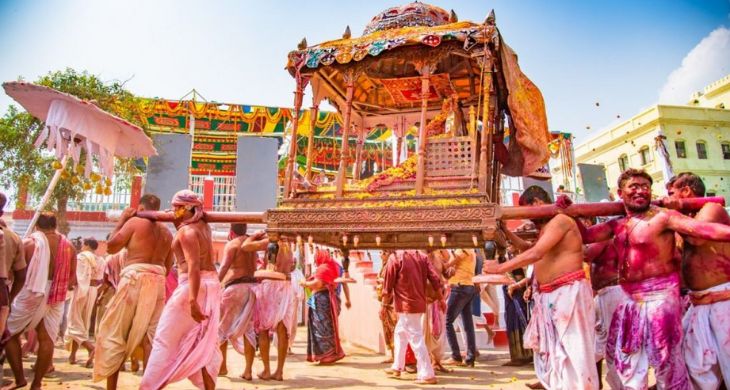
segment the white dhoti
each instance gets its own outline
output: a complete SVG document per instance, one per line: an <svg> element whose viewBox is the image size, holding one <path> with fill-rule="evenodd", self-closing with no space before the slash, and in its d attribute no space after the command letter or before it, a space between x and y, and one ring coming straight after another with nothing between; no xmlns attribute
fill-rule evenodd
<svg viewBox="0 0 730 390"><path fill-rule="evenodd" d="M595 309L596 313L596 336L595 343L596 363L606 358L606 346L610 327L613 315L617 307L629 298L620 285L614 285L605 287L599 290L594 298ZM606 360L607 369L606 380L612 389L620 389L621 382L616 371L613 361Z"/></svg>
<svg viewBox="0 0 730 390"><path fill-rule="evenodd" d="M26 281L21 290L13 301L7 323L7 328L12 337L28 329L35 329L42 320L44 327L49 336L54 342L58 336L60 325L63 318L64 301L49 304L49 296L54 286L49 277L50 248L45 234L41 232L34 232L31 236L35 243L35 250L26 271ZM61 246L65 241L59 242L58 253L62 250Z"/></svg>
<svg viewBox="0 0 730 390"><path fill-rule="evenodd" d="M190 311L188 274L181 274L178 286L164 307L157 329L150 358L140 385L140 390L157 390L169 384L187 378L200 389L204 388L202 370L203 368L215 383L222 361L222 357L218 343L218 331L220 320L221 287L216 271L201 271L200 287L197 300L202 312L207 318L198 324L192 317Z"/></svg>
<svg viewBox="0 0 730 390"><path fill-rule="evenodd" d="M683 351L690 378L695 389L718 389L724 380L726 385L730 384L730 282L701 291L694 291L690 293L690 298L693 302L684 317L683 324L685 335L683 347Z"/></svg>
<svg viewBox="0 0 730 390"><path fill-rule="evenodd" d="M48 304L48 292L50 289L50 282L45 294L41 294L30 291L29 289L23 288L13 301L11 311L7 323L7 328L12 336L16 335L30 329L35 329L42 320L46 331L54 342L58 336L60 326L63 316L63 312L64 302L57 303L52 305Z"/></svg>
<svg viewBox="0 0 730 390"><path fill-rule="evenodd" d="M597 389L600 384L595 364L595 314L591 286L585 278L583 269L573 273L567 274L550 284L541 287L534 297L535 305L531 318L524 335L524 347L534 349L534 363L536 375L545 387L552 390Z"/></svg>
<svg viewBox="0 0 730 390"><path fill-rule="evenodd" d="M73 292L69 305L68 316L68 326L66 332L66 338L67 342L72 341L81 344L87 341L91 341L90 332L90 322L97 295L98 288L93 286L89 286L83 290L78 290Z"/></svg>
<svg viewBox="0 0 730 390"><path fill-rule="evenodd" d="M293 318L295 313L292 284L290 280L264 280L260 284L256 292L257 305L254 317L254 321L256 333L260 333L264 331L275 332L279 322L283 323L287 331L289 340L293 334Z"/></svg>
<svg viewBox="0 0 730 390"><path fill-rule="evenodd" d="M391 369L399 371L403 371L405 366L406 353L409 343L417 361L417 379L422 380L434 378L434 373L428 349L427 349L422 321L423 313L397 313L398 317L394 332L394 361Z"/></svg>
<svg viewBox="0 0 730 390"><path fill-rule="evenodd" d="M120 279L116 292L109 303L102 319L97 334L97 341L94 368L94 381L99 381L107 378L119 370L126 358L130 356L141 343L146 336L151 343L154 338L158 322L164 306L165 290L165 267L151 264L137 263L125 267L121 272Z"/></svg>
<svg viewBox="0 0 730 390"><path fill-rule="evenodd" d="M256 334L254 328L253 318L256 307L256 296L255 292L257 285L253 283L236 283L228 286L223 290L221 304L221 312L219 332L219 344L230 341L235 350L241 354L244 354L244 340L248 341L251 346L256 346Z"/></svg>

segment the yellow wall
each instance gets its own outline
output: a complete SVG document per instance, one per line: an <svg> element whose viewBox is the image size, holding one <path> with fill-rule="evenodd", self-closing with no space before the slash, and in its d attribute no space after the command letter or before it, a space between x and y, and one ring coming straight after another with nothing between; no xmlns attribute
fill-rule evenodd
<svg viewBox="0 0 730 390"><path fill-rule="evenodd" d="M705 182L707 191L730 198L730 160L724 160L721 148L721 142L730 142L730 110L699 107L657 105L612 128L606 130L577 146L575 150L577 163L603 164L606 168L606 177L612 193L616 194L617 179L620 174L618 159L623 153L629 157L629 167L645 169L654 179L653 192L655 196L662 196L666 194L664 186L667 179L662 172L661 156L655 148L655 138L662 132L667 138L667 145L674 172L691 171L701 176ZM684 140L687 158L682 159L676 157L675 140ZM705 141L708 159L703 160L697 158L696 141ZM639 150L648 145L652 162L642 166L640 161ZM730 90L725 93L730 96Z"/></svg>

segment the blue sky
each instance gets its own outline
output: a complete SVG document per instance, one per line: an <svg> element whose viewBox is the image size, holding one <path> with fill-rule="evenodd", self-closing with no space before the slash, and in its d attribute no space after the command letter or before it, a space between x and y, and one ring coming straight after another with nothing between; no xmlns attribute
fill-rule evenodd
<svg viewBox="0 0 730 390"><path fill-rule="evenodd" d="M294 82L284 69L286 54L305 36L310 44L340 37L347 24L358 37L370 18L385 8L399 4L391 0L351 1L124 1L0 0L0 80L33 79L49 71L71 67L93 73L105 80L128 80L127 87L137 95L178 99L194 88L211 101L291 107ZM550 129L574 132L581 140L616 121L617 114L625 119L660 100L671 103L686 103L690 93L730 72L730 0L680 1L638 1L634 0L598 1L493 0L489 1L433 1L435 5L455 10L461 20L481 21L494 7L499 28L508 44L518 53L523 70L541 89L545 97ZM0 112L4 112L11 99L0 93ZM700 60L682 62L691 53ZM685 66L680 77L669 77Z"/></svg>

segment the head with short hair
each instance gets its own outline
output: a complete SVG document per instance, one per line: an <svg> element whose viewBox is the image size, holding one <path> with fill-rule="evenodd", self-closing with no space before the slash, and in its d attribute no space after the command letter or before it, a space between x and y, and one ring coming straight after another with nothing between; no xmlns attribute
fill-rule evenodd
<svg viewBox="0 0 730 390"><path fill-rule="evenodd" d="M535 185L529 187L520 195L519 200L519 205L524 206L544 204L552 204L553 202L549 194L542 187Z"/></svg>
<svg viewBox="0 0 730 390"><path fill-rule="evenodd" d="M95 251L98 247L98 243L96 239L92 237L88 237L84 239L83 240L83 245L89 248L93 251Z"/></svg>
<svg viewBox="0 0 730 390"><path fill-rule="evenodd" d="M682 172L674 178L676 178L672 185L670 192L670 196L677 198L704 197L706 189L703 180L697 175L691 172Z"/></svg>
<svg viewBox="0 0 730 390"><path fill-rule="evenodd" d="M622 172L617 181L619 191L624 185L624 184L632 178L641 177L649 181L649 185L653 184L653 180L651 176L645 171L641 169L630 168Z"/></svg>
<svg viewBox="0 0 730 390"><path fill-rule="evenodd" d="M626 209L629 211L639 213L648 210L651 206L651 200L652 192L651 188L653 181L650 175L643 170L639 169L629 168L620 175L618 181L618 188L617 193L622 200Z"/></svg>
<svg viewBox="0 0 730 390"><path fill-rule="evenodd" d="M247 224L245 223L232 223L230 227L231 231L238 236L242 236L246 234L247 230Z"/></svg>
<svg viewBox="0 0 730 390"><path fill-rule="evenodd" d="M138 210L143 211L141 210L158 211L160 208L161 203L160 198L153 194L144 194L140 199Z"/></svg>
<svg viewBox="0 0 730 390"><path fill-rule="evenodd" d="M39 217L36 224L36 227L41 230L55 230L57 226L57 222L55 214L52 212L42 212Z"/></svg>

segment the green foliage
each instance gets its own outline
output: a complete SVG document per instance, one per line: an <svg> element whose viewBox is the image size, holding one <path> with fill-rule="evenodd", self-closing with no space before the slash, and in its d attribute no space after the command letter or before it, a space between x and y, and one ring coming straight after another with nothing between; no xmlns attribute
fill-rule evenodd
<svg viewBox="0 0 730 390"><path fill-rule="evenodd" d="M56 158L43 149L37 149L33 145L42 127L42 123L28 114L11 105L0 121L0 173L0 186L5 187L17 186L22 182L26 183L30 197L40 197L45 191L55 170L50 166ZM106 82L85 71L81 72L68 68L63 71L51 72L39 78L35 83L77 96L82 99L94 101L100 108L140 126L144 129L144 124L138 111L138 99L124 88L124 84L116 81ZM65 204L69 199L80 200L86 192L81 185L73 184L71 180L75 173L70 160L63 179L59 181L48 207L56 206L65 210ZM138 172L130 161L120 161L115 168L116 180L128 181L130 176Z"/></svg>

